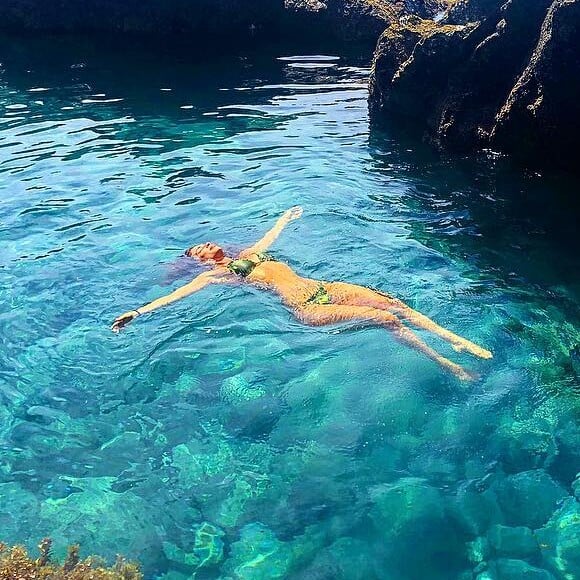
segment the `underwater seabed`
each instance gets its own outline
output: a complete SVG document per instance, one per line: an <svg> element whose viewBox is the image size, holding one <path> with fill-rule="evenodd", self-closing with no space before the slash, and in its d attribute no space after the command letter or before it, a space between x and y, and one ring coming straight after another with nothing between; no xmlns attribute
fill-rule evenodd
<svg viewBox="0 0 580 580"><path fill-rule="evenodd" d="M431 364L400 351L391 368L368 367L366 359L353 359L328 350L324 361L288 380L286 367L278 384L275 371L296 355L283 339L270 337L263 331L238 339L236 350L205 356L167 351L134 375L118 402L82 390L85 412L52 381L47 381L42 391L62 400L58 411L42 405L28 406L25 393L3 435L22 447L5 450L0 499L3 532L9 539L53 536L57 555L73 540L99 554L125 553L139 558L146 570L170 569L159 577L290 578L417 578L429 570L432 577L491 578L574 578L580 562L580 511L577 499L580 432L577 399L572 391L530 402L525 393L534 375L565 386L566 374L553 359L538 360L524 372L514 352L509 365L467 389L444 379L433 383ZM557 324L528 324L530 343L544 351L566 348L556 337ZM378 331L365 356L376 361L383 351ZM360 340L356 332L344 335L346 352ZM522 344L519 356L525 357L530 344ZM27 352L39 365L42 354Z"/></svg>
<svg viewBox="0 0 580 580"><path fill-rule="evenodd" d="M203 65L140 55L130 82L117 53L75 54L42 44L33 51L16 44L0 70L0 98L6 113L0 125L0 176L2 224L0 327L0 540L34 547L43 536L53 537L55 556L62 558L69 543L112 559L118 552L141 563L146 577L170 580L200 579L491 580L572 580L580 576L580 447L578 255L565 220L530 203L534 191L555 193L562 181L521 174L494 161L444 160L403 138L369 133L366 105L367 62L357 54L275 51ZM305 217L289 226L272 251L305 275L364 283L389 291L448 328L493 351L491 362L456 353L434 336L419 332L428 343L478 376L462 384L379 328L308 328L295 321L273 296L243 287L214 289L136 322L117 337L107 326L117 314L169 291L181 280L166 281L183 249L206 238L241 246L260 236L285 207L303 204ZM514 191L529 201L518 208Z"/></svg>

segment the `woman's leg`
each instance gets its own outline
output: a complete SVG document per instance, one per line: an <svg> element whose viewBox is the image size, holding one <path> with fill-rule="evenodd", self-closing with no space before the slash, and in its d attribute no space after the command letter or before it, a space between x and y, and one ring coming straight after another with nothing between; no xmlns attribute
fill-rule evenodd
<svg viewBox="0 0 580 580"><path fill-rule="evenodd" d="M438 325L426 316L414 310L398 299L364 287L348 283L334 282L325 285L334 303L346 305L368 306L379 309L389 311L416 326L430 331L448 341L457 352L466 351L481 358L488 359L492 358L491 352L456 334Z"/></svg>
<svg viewBox="0 0 580 580"><path fill-rule="evenodd" d="M457 377L462 380L468 380L472 378L462 367L450 361L438 353L421 340L410 330L403 326L397 317L383 310L361 306L339 305L330 304L328 305L308 305L294 311L297 317L308 325L319 326L349 321L362 321L383 326L392 331L399 340L421 352Z"/></svg>

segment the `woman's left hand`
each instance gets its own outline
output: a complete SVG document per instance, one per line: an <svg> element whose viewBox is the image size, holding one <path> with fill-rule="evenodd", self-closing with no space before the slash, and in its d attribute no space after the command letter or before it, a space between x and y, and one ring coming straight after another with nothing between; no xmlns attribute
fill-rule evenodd
<svg viewBox="0 0 580 580"><path fill-rule="evenodd" d="M302 216L303 212L303 208L300 206L294 206L288 210L283 214L282 218L288 222L294 220L298 219Z"/></svg>

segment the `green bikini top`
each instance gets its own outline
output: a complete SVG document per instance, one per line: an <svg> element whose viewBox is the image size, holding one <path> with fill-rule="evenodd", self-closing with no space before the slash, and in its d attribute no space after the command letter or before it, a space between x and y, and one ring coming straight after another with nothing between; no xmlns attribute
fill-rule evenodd
<svg viewBox="0 0 580 580"><path fill-rule="evenodd" d="M258 263L248 259L239 259L233 260L227 265L227 269L235 274L245 278L256 268L260 263L270 261L275 261L272 257L265 253L256 253L252 255L255 255L258 259Z"/></svg>

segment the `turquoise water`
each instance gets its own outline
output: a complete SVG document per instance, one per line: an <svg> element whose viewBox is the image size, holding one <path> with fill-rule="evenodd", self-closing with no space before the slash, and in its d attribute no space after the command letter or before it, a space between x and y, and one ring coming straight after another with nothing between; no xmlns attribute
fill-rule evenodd
<svg viewBox="0 0 580 580"><path fill-rule="evenodd" d="M0 71L0 236L2 241L0 323L0 539L34 546L43 535L53 536L59 555L67 543L80 541L84 553L123 554L141 561L147 578L452 579L573 578L580 573L580 487L575 475L580 471L578 258L573 203L577 181L515 170L491 154L473 160L440 158L410 136L385 129L370 132L366 106L368 55L279 47L199 64L188 54L124 49L103 43L4 40ZM302 204L305 216L289 225L272 250L304 276L369 284L394 294L444 326L494 351L491 362L456 353L439 339L419 330L425 341L479 376L473 383L461 383L381 329L350 326L313 328L300 325L274 296L248 287L214 287L137 321L117 336L108 329L114 317L168 292L196 273L180 255L186 247L209 239L235 249L256 241L286 208Z"/></svg>

